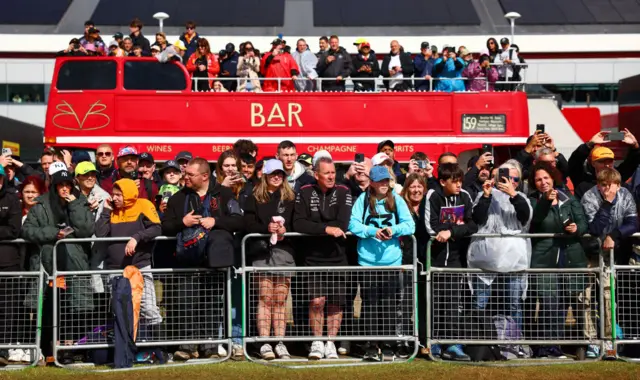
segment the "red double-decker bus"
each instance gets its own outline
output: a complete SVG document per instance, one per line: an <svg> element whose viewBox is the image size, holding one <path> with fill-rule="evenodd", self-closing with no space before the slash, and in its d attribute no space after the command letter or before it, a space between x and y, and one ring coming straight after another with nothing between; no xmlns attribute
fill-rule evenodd
<svg viewBox="0 0 640 380"><path fill-rule="evenodd" d="M250 93L192 92L190 76L182 65L177 63L160 63L153 58L69 58L56 59L45 126L45 143L52 146L92 149L103 143L111 144L115 149L126 144L134 145L141 151L151 152L160 161L171 159L182 149L212 161L239 139L252 139L260 148L261 155L274 155L278 142L291 139L298 147L298 151L312 153L323 149L329 151L336 161L352 161L355 153L375 154L379 141L390 139L396 143L396 160L407 161L414 152L423 151L434 157L446 151L457 153L477 149L483 144L510 146L524 144L529 133L529 120L526 94L519 92L466 93L412 92L397 93L387 92L376 93L330 92Z"/></svg>

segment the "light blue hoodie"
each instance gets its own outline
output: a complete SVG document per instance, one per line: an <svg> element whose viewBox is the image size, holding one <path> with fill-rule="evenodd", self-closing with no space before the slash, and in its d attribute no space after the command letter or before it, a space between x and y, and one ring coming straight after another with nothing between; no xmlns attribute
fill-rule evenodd
<svg viewBox="0 0 640 380"><path fill-rule="evenodd" d="M369 208L369 194L365 192L359 196L353 207L349 225L349 231L360 238L357 247L360 266L397 266L402 264L402 252L399 237L413 235L415 231L415 223L403 198L393 192L397 213L389 212L385 209L385 199L377 201L376 208L377 216L371 216ZM391 227L393 239L382 241L375 238L377 229Z"/></svg>

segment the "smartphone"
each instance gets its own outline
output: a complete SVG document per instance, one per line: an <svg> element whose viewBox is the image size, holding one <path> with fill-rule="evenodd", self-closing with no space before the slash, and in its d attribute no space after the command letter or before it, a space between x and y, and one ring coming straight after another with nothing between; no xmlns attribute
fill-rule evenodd
<svg viewBox="0 0 640 380"><path fill-rule="evenodd" d="M536 126L536 130L539 131L540 134L544 134L545 132L545 124L537 124Z"/></svg>
<svg viewBox="0 0 640 380"><path fill-rule="evenodd" d="M5 156L11 156L12 154L12 150L9 148L3 148L2 151L2 155Z"/></svg>
<svg viewBox="0 0 640 380"><path fill-rule="evenodd" d="M68 226L61 230L61 231L65 237L69 235L74 232L74 229L72 227Z"/></svg>
<svg viewBox="0 0 640 380"><path fill-rule="evenodd" d="M487 153L491 153L493 156L493 149L492 144L483 144L482 147L482 154Z"/></svg>
<svg viewBox="0 0 640 380"><path fill-rule="evenodd" d="M387 237L391 237L391 234L389 230L385 228L385 229L382 230L382 234L386 236Z"/></svg>
<svg viewBox="0 0 640 380"><path fill-rule="evenodd" d="M417 163L418 168L421 169L426 169L428 164L428 161L424 160L418 160Z"/></svg>
<svg viewBox="0 0 640 380"><path fill-rule="evenodd" d="M607 140L610 141L620 141L624 140L625 135L624 132L610 132L607 136Z"/></svg>
<svg viewBox="0 0 640 380"><path fill-rule="evenodd" d="M162 203L167 203L169 199L172 195L173 194L169 191L165 191L163 194Z"/></svg>
<svg viewBox="0 0 640 380"><path fill-rule="evenodd" d="M500 168L498 171L498 181L496 182L503 182L503 178L509 178L509 169L507 168Z"/></svg>
<svg viewBox="0 0 640 380"><path fill-rule="evenodd" d="M570 217L568 218L567 219L563 221L563 226L566 227L571 224L574 223L572 219Z"/></svg>
<svg viewBox="0 0 640 380"><path fill-rule="evenodd" d="M356 163L360 163L364 162L365 158L364 154L362 153L356 153L355 155L354 162Z"/></svg>

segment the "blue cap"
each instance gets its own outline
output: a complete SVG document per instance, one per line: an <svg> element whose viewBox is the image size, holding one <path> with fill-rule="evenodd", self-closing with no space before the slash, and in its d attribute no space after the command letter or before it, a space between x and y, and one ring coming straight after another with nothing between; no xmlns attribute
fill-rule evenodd
<svg viewBox="0 0 640 380"><path fill-rule="evenodd" d="M81 162L89 161L90 163L91 159L91 158L88 152L84 151L74 151L72 154L72 164L76 165Z"/></svg>
<svg viewBox="0 0 640 380"><path fill-rule="evenodd" d="M267 175L279 171L285 172L284 169L283 165L281 161L276 159L270 159L265 162L263 169L263 174Z"/></svg>
<svg viewBox="0 0 640 380"><path fill-rule="evenodd" d="M389 171L386 166L375 166L371 169L370 174L369 176L372 182L379 182L386 179L388 180L391 179Z"/></svg>

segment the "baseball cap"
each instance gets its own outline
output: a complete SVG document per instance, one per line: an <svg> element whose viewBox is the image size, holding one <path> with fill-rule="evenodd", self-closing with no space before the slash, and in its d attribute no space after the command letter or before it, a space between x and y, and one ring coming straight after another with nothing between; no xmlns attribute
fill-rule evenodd
<svg viewBox="0 0 640 380"><path fill-rule="evenodd" d="M368 43L366 39L364 38L359 38L355 40L354 45L357 46L362 45L360 44Z"/></svg>
<svg viewBox="0 0 640 380"><path fill-rule="evenodd" d="M184 44L181 40L177 40L174 44L174 48L175 47L180 50L186 51L187 50Z"/></svg>
<svg viewBox="0 0 640 380"><path fill-rule="evenodd" d="M119 158L125 156L133 155L134 156L138 156L138 154L137 150L133 147L128 145L120 149L117 156Z"/></svg>
<svg viewBox="0 0 640 380"><path fill-rule="evenodd" d="M191 152L185 151L181 151L176 155L175 160L177 162L181 160L185 160L189 161L193 159L193 156Z"/></svg>
<svg viewBox="0 0 640 380"><path fill-rule="evenodd" d="M382 166L374 166L371 170L369 176L372 182L379 182L386 179L390 179L390 176L389 171L386 167Z"/></svg>
<svg viewBox="0 0 640 380"><path fill-rule="evenodd" d="M312 161L312 163L315 167L316 162L321 158L325 157L326 158L332 159L332 157L330 153L328 151L324 150L318 150L314 155Z"/></svg>
<svg viewBox="0 0 640 380"><path fill-rule="evenodd" d="M379 152L386 146L388 146L392 148L393 149L395 148L395 144L390 140L384 140L378 144L377 151Z"/></svg>
<svg viewBox="0 0 640 380"><path fill-rule="evenodd" d="M592 162L604 159L614 159L614 154L612 150L606 147L595 147L591 152L590 157Z"/></svg>
<svg viewBox="0 0 640 380"><path fill-rule="evenodd" d="M96 33L100 33L100 30L98 28L92 27L93 28L89 28L88 33L89 34Z"/></svg>
<svg viewBox="0 0 640 380"><path fill-rule="evenodd" d="M61 170L51 175L51 183L54 187L58 185L59 184L67 182L73 183L73 178L70 173L66 170Z"/></svg>
<svg viewBox="0 0 640 380"><path fill-rule="evenodd" d="M303 153L298 156L298 160L297 161L310 165L312 165L313 161L313 157L309 154L307 153Z"/></svg>
<svg viewBox="0 0 640 380"><path fill-rule="evenodd" d="M117 32L119 33L115 33L113 36L114 39L122 39L124 37L123 33Z"/></svg>
<svg viewBox="0 0 640 380"><path fill-rule="evenodd" d="M82 162L89 161L91 161L91 158L88 152L84 151L74 151L72 154L72 164L76 165Z"/></svg>
<svg viewBox="0 0 640 380"><path fill-rule="evenodd" d="M387 161L392 164L394 164L393 163L388 155L382 152L380 152L373 156L371 160L372 160L372 164L375 166L381 165Z"/></svg>
<svg viewBox="0 0 640 380"><path fill-rule="evenodd" d="M461 57L462 57L466 56L470 54L468 50L465 48L461 48L459 52Z"/></svg>
<svg viewBox="0 0 640 380"><path fill-rule="evenodd" d="M438 51L438 47L435 45L431 45L431 48L432 52L437 53Z"/></svg>
<svg viewBox="0 0 640 380"><path fill-rule="evenodd" d="M501 46L502 45L505 44L509 44L509 39L505 37L503 37L500 41Z"/></svg>
<svg viewBox="0 0 640 380"><path fill-rule="evenodd" d="M78 38L72 38L69 43L70 44L79 44L79 42L80 42Z"/></svg>
<svg viewBox="0 0 640 380"><path fill-rule="evenodd" d="M227 43L225 47L225 51L230 54L234 52L235 50L235 45L232 43Z"/></svg>
<svg viewBox="0 0 640 380"><path fill-rule="evenodd" d="M113 40L109 43L109 48L114 47L112 46L119 47L119 45L117 41Z"/></svg>
<svg viewBox="0 0 640 380"><path fill-rule="evenodd" d="M165 162L165 164L160 171L161 174L163 174L165 170L172 168L178 170L176 171L181 171L181 169L178 163L174 160L169 160Z"/></svg>
<svg viewBox="0 0 640 380"><path fill-rule="evenodd" d="M266 175L274 173L277 171L281 171L284 172L284 168L282 162L279 160L275 159L272 159L268 160L264 163L264 167L262 171Z"/></svg>
<svg viewBox="0 0 640 380"><path fill-rule="evenodd" d="M146 161L150 161L148 162L154 163L155 161L152 155L153 154L151 154L147 152L144 152L140 154L139 158L139 162Z"/></svg>
<svg viewBox="0 0 640 380"><path fill-rule="evenodd" d="M279 38L277 38L273 40L271 44L274 45L281 45L283 42L283 40Z"/></svg>
<svg viewBox="0 0 640 380"><path fill-rule="evenodd" d="M157 45L153 45L151 48L152 52L154 50L160 52L161 50L161 48Z"/></svg>
<svg viewBox="0 0 640 380"><path fill-rule="evenodd" d="M421 49L429 49L430 46L428 42L424 41L426 42L422 42L421 45Z"/></svg>
<svg viewBox="0 0 640 380"><path fill-rule="evenodd" d="M80 162L76 167L74 171L76 176L80 175L84 175L91 172L97 172L97 170L95 166L92 162L84 161L85 162Z"/></svg>
<svg viewBox="0 0 640 380"><path fill-rule="evenodd" d="M67 168L66 166L63 162L55 161L57 162L53 162L49 167L49 175L51 176L60 171L65 170L66 172Z"/></svg>

